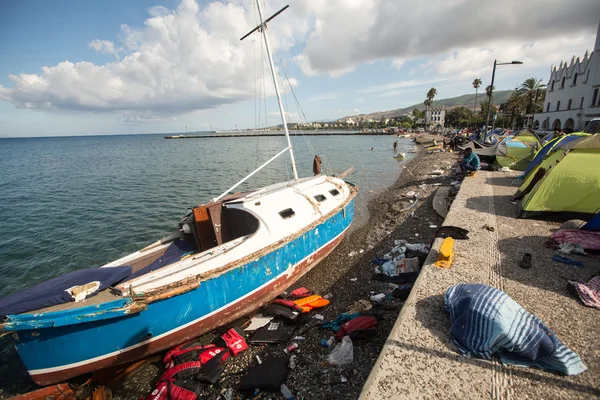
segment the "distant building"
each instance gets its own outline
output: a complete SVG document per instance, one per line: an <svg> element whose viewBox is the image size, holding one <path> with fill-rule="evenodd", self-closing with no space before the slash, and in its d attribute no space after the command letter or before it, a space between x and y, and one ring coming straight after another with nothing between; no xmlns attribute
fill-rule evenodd
<svg viewBox="0 0 600 400"><path fill-rule="evenodd" d="M444 107L429 107L425 112L425 125L432 128L443 128L445 123L445 113L446 111Z"/></svg>
<svg viewBox="0 0 600 400"><path fill-rule="evenodd" d="M586 52L583 59L573 57L570 63L563 62L557 67L553 65L548 83L543 113L535 114L533 129L553 130L560 129L571 129L575 131L581 131L591 119L600 116L600 24L599 24L593 53Z"/></svg>

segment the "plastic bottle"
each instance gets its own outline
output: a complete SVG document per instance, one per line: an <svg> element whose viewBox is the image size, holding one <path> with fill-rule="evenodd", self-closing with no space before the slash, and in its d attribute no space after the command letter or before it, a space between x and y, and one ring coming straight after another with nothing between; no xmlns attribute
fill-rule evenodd
<svg viewBox="0 0 600 400"><path fill-rule="evenodd" d="M370 296L370 300L376 302L380 302L387 297L386 296L384 293L381 293L376 295Z"/></svg>
<svg viewBox="0 0 600 400"><path fill-rule="evenodd" d="M293 370L294 369L296 368L296 355L292 355L289 360L288 367Z"/></svg>
<svg viewBox="0 0 600 400"><path fill-rule="evenodd" d="M281 392L283 396L286 400L293 400L293 396L289 388L284 384L282 384L280 388Z"/></svg>
<svg viewBox="0 0 600 400"><path fill-rule="evenodd" d="M300 346L296 343L293 343L285 349L284 350L285 353L288 354L289 354L297 348Z"/></svg>

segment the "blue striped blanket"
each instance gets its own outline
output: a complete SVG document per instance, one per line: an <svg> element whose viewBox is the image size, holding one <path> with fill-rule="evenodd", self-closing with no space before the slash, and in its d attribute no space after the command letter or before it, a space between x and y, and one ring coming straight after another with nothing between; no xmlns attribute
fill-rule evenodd
<svg viewBox="0 0 600 400"><path fill-rule="evenodd" d="M565 346L548 327L543 324L541 320L528 312L505 293L490 286L479 284L460 284L448 288L445 297L446 307L450 314L451 322L451 333L461 353L465 355L491 359L493 354L497 354L503 363L524 366L534 366L568 375L576 375L588 369L578 355Z"/></svg>

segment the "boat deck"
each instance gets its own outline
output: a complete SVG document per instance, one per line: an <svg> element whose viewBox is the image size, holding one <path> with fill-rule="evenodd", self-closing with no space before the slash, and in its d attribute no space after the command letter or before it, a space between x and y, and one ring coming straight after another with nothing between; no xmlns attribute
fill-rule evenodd
<svg viewBox="0 0 600 400"><path fill-rule="evenodd" d="M71 302L65 303L23 313L24 314L37 314L62 311L80 308L104 303L124 298L113 292L109 289L105 289L95 296L89 298L79 302Z"/></svg>

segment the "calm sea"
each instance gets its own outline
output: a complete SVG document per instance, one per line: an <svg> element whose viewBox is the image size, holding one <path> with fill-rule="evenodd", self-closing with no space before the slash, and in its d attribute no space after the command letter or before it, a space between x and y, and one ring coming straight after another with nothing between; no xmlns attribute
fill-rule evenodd
<svg viewBox="0 0 600 400"><path fill-rule="evenodd" d="M284 147L284 137L165 140L162 135L109 136L12 139L0 139L0 297L66 272L98 266L138 249L175 230L178 222L189 206L201 204L218 195ZM391 185L401 173L401 162L393 158L393 136L325 136L308 138L317 154L323 155L335 172L339 173L353 165L357 172L347 178L359 185L355 224L360 225L367 220L366 205L369 196ZM252 178L244 188L255 188L288 179L291 175L288 158L282 157ZM312 175L312 155L303 137L292 137L300 177ZM399 139L399 151L406 152L413 147L408 139Z"/></svg>

